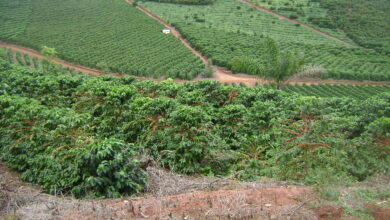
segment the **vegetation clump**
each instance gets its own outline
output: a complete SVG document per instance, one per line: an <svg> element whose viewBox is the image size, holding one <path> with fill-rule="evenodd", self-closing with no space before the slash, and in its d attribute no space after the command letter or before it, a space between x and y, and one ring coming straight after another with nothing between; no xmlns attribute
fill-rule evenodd
<svg viewBox="0 0 390 220"><path fill-rule="evenodd" d="M280 89L286 81L295 75L299 73L303 68L305 62L303 54L296 50L292 51L281 51L278 44L271 38L267 38L261 42L259 52L259 59L255 59L248 57L242 57L234 58L230 63L230 67L233 71L238 72L250 72L251 74L255 74L261 77L269 78L275 82L278 89Z"/></svg>
<svg viewBox="0 0 390 220"><path fill-rule="evenodd" d="M51 194L70 193L78 197L117 197L141 192L147 180L144 168L140 163L143 156L149 155L156 161L156 165L181 173L190 175L229 176L242 180L254 180L267 177L316 185L331 176L345 182L360 181L377 173L388 174L390 168L389 143L390 93L385 93L363 100L344 98L321 98L300 96L261 87L227 86L211 81L188 82L180 85L170 80L160 82L138 81L131 77L118 78L111 76L94 77L83 75L67 75L57 72L30 70L0 59L0 158L13 168L19 170L25 180L39 184Z"/></svg>
<svg viewBox="0 0 390 220"><path fill-rule="evenodd" d="M216 0L145 0L148 1L153 1L163 3L171 3L180 4L197 5L204 5L211 4Z"/></svg>

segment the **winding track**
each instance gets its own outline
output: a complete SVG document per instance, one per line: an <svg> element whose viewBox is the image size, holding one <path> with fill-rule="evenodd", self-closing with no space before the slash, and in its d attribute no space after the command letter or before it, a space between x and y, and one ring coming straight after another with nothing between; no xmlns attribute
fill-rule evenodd
<svg viewBox="0 0 390 220"><path fill-rule="evenodd" d="M263 84L269 81L252 76L244 74L231 74L230 71L224 68L218 67L218 69L212 78L196 78L189 81L209 80L213 80L218 81L222 83L243 83L249 86L254 86L256 83ZM334 80L330 79L326 80L322 80L310 78L299 78L295 79L291 79L289 82L291 84L297 84L301 85L305 84L310 85L327 84L336 85L340 84L351 85L364 85L381 86L386 85L390 86L390 82L363 81L341 80ZM64 67L74 68L75 70L80 71L86 74L90 74L95 76L104 75L113 75L119 77L128 76L127 74L111 73L107 73L91 68L86 67L68 62L60 59L54 59L53 62L60 64ZM16 45L0 42L0 47L8 48L21 53L27 54L32 57L36 57L40 59L45 59L39 52L32 49ZM136 78L141 80L145 80L162 81L162 79L158 79L142 77L134 76ZM178 80L177 78L176 82L184 84L185 80Z"/></svg>
<svg viewBox="0 0 390 220"><path fill-rule="evenodd" d="M261 84L267 83L268 81L260 78L244 74L233 74L228 69L220 67L212 66L216 69L212 78L196 78L190 81L207 80L214 80L223 83L243 83L249 86L254 86L256 83ZM371 85L375 86L390 85L390 82L361 81L343 80L331 80L333 79L324 80L309 78L295 78L297 79L292 79L287 83L300 85L305 84L309 85L328 84L335 85L339 84L352 85ZM154 19L166 27L170 29L172 34L177 38L189 49L197 56L198 56L206 66L209 62L208 59L195 49L191 45L187 40L183 38L179 31L161 18L155 15L143 7L139 5L135 7L150 17ZM53 61L65 67L73 68L78 71L96 76L108 74L123 78L124 75L117 73L107 73L94 69L75 64L59 59L54 59ZM11 44L0 42L1 47L9 48L15 51L18 51L43 60L45 58L38 52L29 48ZM147 78L134 76L141 80L148 80L161 81L161 79ZM176 82L181 83L185 82L185 80L175 80ZM128 4L132 4L132 0L125 0ZM245 3L249 1L243 0L239 0ZM335 37L328 35L332 38ZM342 41L339 39L335 38L337 40Z"/></svg>
<svg viewBox="0 0 390 220"><path fill-rule="evenodd" d="M213 74L213 78L208 79L219 81L225 83L238 83L242 82L248 85L254 85L256 82L263 85L266 81L255 77L246 75L244 76L240 76L232 74L228 69L216 66L212 66L215 70ZM202 53L194 48L192 46L180 33L176 28L172 26L167 22L165 20L154 14L142 6L138 5L135 7L153 19L157 21L163 25L167 28L171 30L172 35L179 39L182 43L184 45L202 60L203 64L207 65L210 63L206 57L202 55ZM124 0L130 5L134 2L131 0Z"/></svg>

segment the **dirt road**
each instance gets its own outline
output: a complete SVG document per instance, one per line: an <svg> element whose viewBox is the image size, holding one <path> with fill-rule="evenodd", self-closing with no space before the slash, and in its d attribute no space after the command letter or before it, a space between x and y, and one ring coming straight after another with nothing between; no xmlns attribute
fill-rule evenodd
<svg viewBox="0 0 390 220"><path fill-rule="evenodd" d="M189 81L208 80L213 80L218 81L222 83L243 83L249 86L253 86L257 83L261 85L266 83L270 81L253 76L245 74L233 74L225 68L220 67L216 67L217 69L214 73L213 78L201 78L199 77ZM390 87L390 82L363 81L341 80L333 80L331 79L323 80L311 78L297 78L289 81L290 84L301 84L313 85L322 84L330 84L334 85L338 84L353 85L369 85L376 86L389 85ZM60 64L64 67L74 68L75 70L80 71L87 74L96 75L94 76L103 75L113 75L119 77L127 76L122 74L116 73L105 73L95 69L86 67L68 62L64 61L60 59L55 59L52 61ZM18 51L22 53L27 54L32 57L36 57L40 59L44 59L44 57L38 52L34 50L20 46L6 43L0 42L0 47L9 48L14 51ZM163 79L158 79L133 76L138 79L143 80L149 80L160 81ZM184 83L186 80L174 80L179 83Z"/></svg>
<svg viewBox="0 0 390 220"><path fill-rule="evenodd" d="M199 77L190 81L207 80L215 80L224 83L243 83L249 86L253 86L257 83L261 85L266 83L269 81L254 76L243 74L233 74L228 69L220 67L214 66L215 70L214 74L212 78L203 78ZM333 79L324 80L309 78L297 78L289 81L290 84L305 84L309 85L326 84L330 84L334 85L338 84L353 85L371 85L375 86L390 85L390 82L361 81L343 80L331 80ZM171 30L172 34L176 37L189 49L197 56L199 57L205 65L209 63L206 57L202 55L199 51L195 50L186 39L183 38L179 31L174 28L161 18L150 12L141 6L137 6L137 8L152 18L156 20ZM105 73L98 70L71 63L60 59L55 59L52 61L60 64L64 67L74 68L76 71L80 71L87 74L91 74L96 76L101 75L105 75L110 74L119 77L125 76L117 73ZM14 50L43 60L45 58L38 52L29 48L11 44L0 42L0 46ZM161 79L157 79L141 77L135 77L141 80L148 80L161 81ZM181 83L186 82L183 80L175 80L176 82ZM131 0L126 0L127 3L132 4ZM243 1L249 2L245 0L239 0Z"/></svg>
<svg viewBox="0 0 390 220"><path fill-rule="evenodd" d="M267 80L252 76L244 74L234 74L226 68L216 66L212 66L216 69L212 78L204 78L202 79L214 80L218 81L222 83L243 83L249 86L253 86L257 83L262 84L269 82ZM179 31L168 23L163 19L149 11L142 6L137 5L136 8L143 12L150 17L154 19L166 27L170 29L172 34L176 37L188 48L197 56L201 59L206 66L209 62L207 58L201 54L201 52L194 49L188 41L184 38L182 36ZM382 82L362 81L340 80L322 80L316 79L307 78L303 79L293 79L288 82L291 84L305 84L309 85L314 84L330 84L334 85L337 84L360 85L390 85L390 82ZM257 6L251 2L246 0L239 0L244 3L248 4L258 9L275 15L282 19L285 19L295 23L298 23L306 27L315 31L324 36L341 42L350 45L350 44L308 25L296 20L290 19L282 15L276 13L268 9ZM126 0L127 4L132 4L132 0ZM199 79L195 79L191 81L201 80Z"/></svg>
<svg viewBox="0 0 390 220"><path fill-rule="evenodd" d="M97 75L101 75L102 74L100 71L90 68L74 64L64 61L60 59L54 59L53 62L60 64L64 67L74 68L76 71L80 71L87 74ZM32 49L23 47L21 46L11 44L0 42L0 46L3 47L12 49L14 51L18 51L25 54L28 54L29 56L36 57L39 59L45 59L45 57L43 56L38 52Z"/></svg>

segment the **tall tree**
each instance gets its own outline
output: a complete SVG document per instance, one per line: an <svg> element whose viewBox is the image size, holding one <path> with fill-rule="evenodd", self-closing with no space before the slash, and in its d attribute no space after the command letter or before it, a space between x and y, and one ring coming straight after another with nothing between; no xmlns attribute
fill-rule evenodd
<svg viewBox="0 0 390 220"><path fill-rule="evenodd" d="M281 51L278 44L272 38L266 38L260 45L260 51L259 49L261 59L260 60L258 75L265 77L272 80L276 83L278 90L292 77L301 71L305 63L304 57L302 53L296 50Z"/></svg>

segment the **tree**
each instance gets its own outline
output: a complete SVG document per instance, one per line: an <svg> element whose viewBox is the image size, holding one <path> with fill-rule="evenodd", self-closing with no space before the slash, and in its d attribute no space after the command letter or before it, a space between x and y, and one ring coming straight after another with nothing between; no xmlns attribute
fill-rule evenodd
<svg viewBox="0 0 390 220"><path fill-rule="evenodd" d="M52 64L52 60L56 57L58 53L55 48L51 48L46 46L43 46L41 50L41 54L46 58L42 60L42 63L43 69L47 70L51 70ZM55 67L52 68L55 69Z"/></svg>
<svg viewBox="0 0 390 220"><path fill-rule="evenodd" d="M55 48L51 48L46 46L43 46L41 50L41 54L46 57L49 61L50 60L54 59L57 55L58 53Z"/></svg>
<svg viewBox="0 0 390 220"><path fill-rule="evenodd" d="M259 68L258 75L263 76L274 81L279 89L284 85L286 81L299 72L304 66L305 62L303 54L296 50L290 51L281 51L275 40L268 38L264 41L260 43L260 54L261 58Z"/></svg>

